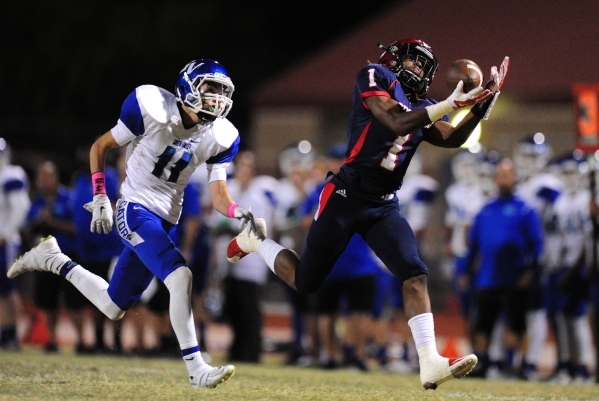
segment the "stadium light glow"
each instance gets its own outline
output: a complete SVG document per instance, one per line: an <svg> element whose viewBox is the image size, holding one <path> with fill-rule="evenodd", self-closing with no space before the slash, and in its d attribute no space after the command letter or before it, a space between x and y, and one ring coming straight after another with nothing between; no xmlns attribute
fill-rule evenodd
<svg viewBox="0 0 599 401"><path fill-rule="evenodd" d="M465 143L460 148L466 148L470 149L473 145L476 148L475 144L479 144L482 131L480 122L473 131ZM464 117L469 111L468 109L463 109L453 114L450 121L453 126L456 126Z"/></svg>
<svg viewBox="0 0 599 401"><path fill-rule="evenodd" d="M298 145L298 149L300 153L305 154L309 153L311 151L312 147L311 143L307 140L301 140Z"/></svg>

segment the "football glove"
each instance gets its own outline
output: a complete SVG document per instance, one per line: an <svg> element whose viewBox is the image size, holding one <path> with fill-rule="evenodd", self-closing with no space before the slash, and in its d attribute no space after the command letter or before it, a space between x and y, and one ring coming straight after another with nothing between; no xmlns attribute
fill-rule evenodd
<svg viewBox="0 0 599 401"><path fill-rule="evenodd" d="M250 231L257 235L259 234L257 229L255 225L253 213L252 215L250 206L249 210L239 206L234 210L234 215L236 219L240 220L239 229L241 230L248 224L250 224Z"/></svg>
<svg viewBox="0 0 599 401"><path fill-rule="evenodd" d="M447 100L453 109L456 110L464 107L471 106L484 101L489 98L493 96L493 92L488 89L484 89L481 87L477 87L466 93L463 92L463 81L459 81L454 91L447 99Z"/></svg>
<svg viewBox="0 0 599 401"><path fill-rule="evenodd" d="M495 65L491 69L491 77L494 82L497 86L497 92L499 91L504 81L508 71L510 59L507 55L500 66L499 71Z"/></svg>
<svg viewBox="0 0 599 401"><path fill-rule="evenodd" d="M488 120L489 116L500 93L500 89L504 81L508 71L510 59L507 55L500 66L499 71L495 65L491 69L491 80L487 83L486 88L493 90L493 97L486 100L475 105L471 110L473 114L484 120Z"/></svg>
<svg viewBox="0 0 599 401"><path fill-rule="evenodd" d="M112 230L113 222L113 210L108 196L101 194L96 194L92 201L85 204L84 208L92 213L92 219L90 227L90 231L100 234L102 233L107 234Z"/></svg>

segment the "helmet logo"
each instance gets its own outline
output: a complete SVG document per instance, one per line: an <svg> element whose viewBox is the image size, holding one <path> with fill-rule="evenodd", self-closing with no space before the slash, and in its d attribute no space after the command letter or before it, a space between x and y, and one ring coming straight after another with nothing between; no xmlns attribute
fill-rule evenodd
<svg viewBox="0 0 599 401"><path fill-rule="evenodd" d="M180 73L186 72L184 73L190 74L196 69L202 66L205 63L200 63L196 65L196 61L189 62L181 71Z"/></svg>

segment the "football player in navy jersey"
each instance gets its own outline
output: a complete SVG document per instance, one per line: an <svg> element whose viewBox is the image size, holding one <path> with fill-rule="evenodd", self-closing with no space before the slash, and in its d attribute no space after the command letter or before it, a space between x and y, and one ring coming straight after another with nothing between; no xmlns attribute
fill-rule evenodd
<svg viewBox="0 0 599 401"><path fill-rule="evenodd" d="M348 126L348 143L345 161L338 174L331 174L321 194L320 201L307 237L307 245L301 259L292 250L286 249L270 239L264 239L265 230L258 235L250 229L243 230L230 244L227 255L233 261L250 252L258 252L277 275L291 287L302 293L315 292L325 279L353 235L358 233L385 264L403 283L405 310L419 355L421 383L425 389L434 389L440 384L454 377L461 377L471 371L477 360L475 355L453 359L443 358L438 354L435 343L433 320L427 288L427 268L418 255L416 239L405 218L400 213L395 191L399 189L409 163L419 144L425 140L435 146L454 148L462 145L480 121L488 115L507 73L509 58L505 58L500 68L492 67L490 80L485 87L478 87L464 94L462 81L446 100L439 102L427 97L427 91L432 82L439 63L430 46L418 39L402 39L385 48L378 63L370 63L358 72L353 94L353 107ZM467 106L473 106L471 110L455 127L448 123L447 114ZM255 226L261 231L264 226L257 217Z"/></svg>
<svg viewBox="0 0 599 401"><path fill-rule="evenodd" d="M54 237L47 238L15 262L6 274L11 278L30 270L50 271L66 278L111 320L119 320L140 298L155 276L159 278L169 290L169 315L193 387L213 388L234 376L235 366L211 367L201 356L195 331L191 302L192 274L184 257L174 241L183 203L183 194L193 172L199 166L205 164L214 209L226 216L240 220L243 225L254 218L251 213L231 199L226 186L226 169L237 153L240 139L238 130L226 117L231 109L234 86L226 69L215 60L199 59L190 62L180 71L174 93L154 85L140 85L125 99L116 125L96 140L90 150L90 164L94 197L85 207L92 215L90 228L92 232L108 234L114 225L125 247L115 267L109 283L86 269L63 254ZM120 196L114 213L106 189L105 161L108 150L127 145L126 164L126 177L120 188Z"/></svg>

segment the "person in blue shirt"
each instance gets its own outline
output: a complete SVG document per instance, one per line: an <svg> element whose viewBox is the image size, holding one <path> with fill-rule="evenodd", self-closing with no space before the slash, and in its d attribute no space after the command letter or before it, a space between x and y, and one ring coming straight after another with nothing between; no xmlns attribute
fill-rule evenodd
<svg viewBox="0 0 599 401"><path fill-rule="evenodd" d="M59 174L57 166L52 161L44 161L36 168L35 183L35 189L28 215L26 224L23 231L25 240L31 243L35 243L37 238L44 236L53 235L67 255L74 255L75 249L75 226L73 220L73 208L72 195L69 188L61 184L59 180ZM43 272L35 272L34 283L34 304L43 311L48 329L49 335L49 341L44 346L45 352L55 352L59 350L56 331L60 306L63 301L76 329L77 337L77 351L86 352L86 347L83 342L83 313L88 302L70 283L65 283L57 276Z"/></svg>
<svg viewBox="0 0 599 401"><path fill-rule="evenodd" d="M472 374L476 376L485 376L489 366L488 352L490 335L501 313L505 314L506 326L509 332L505 339L506 348L511 355L521 346L526 330L526 310L528 290L536 275L537 261L542 251L543 238L542 223L539 215L533 207L514 194L516 179L514 165L510 159L503 159L497 166L494 178L498 191L498 196L490 200L476 216L470 232L468 253L463 260L465 264L463 271L473 277L476 296L476 308L474 348L480 360L479 369Z"/></svg>

